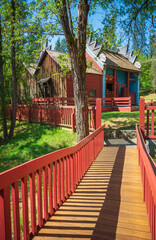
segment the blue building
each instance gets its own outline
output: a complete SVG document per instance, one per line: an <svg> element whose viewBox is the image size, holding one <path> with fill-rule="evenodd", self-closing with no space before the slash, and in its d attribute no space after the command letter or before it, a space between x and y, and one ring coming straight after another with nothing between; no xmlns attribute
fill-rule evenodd
<svg viewBox="0 0 156 240"><path fill-rule="evenodd" d="M96 41L90 41L90 38L87 43L86 52L86 57L88 61L93 61L93 66L99 70L103 74L102 81L102 98L117 97L131 97L132 105L139 106L139 83L140 63L136 61L137 55L133 55L133 51L128 52L128 48L127 45L123 47L117 49L117 51L107 49L103 51L101 45L96 46Z"/></svg>

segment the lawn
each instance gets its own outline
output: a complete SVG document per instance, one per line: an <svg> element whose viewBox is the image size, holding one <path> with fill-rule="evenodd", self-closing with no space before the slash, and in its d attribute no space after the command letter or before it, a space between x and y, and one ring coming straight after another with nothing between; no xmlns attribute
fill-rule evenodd
<svg viewBox="0 0 156 240"><path fill-rule="evenodd" d="M105 128L108 129L135 129L135 125L138 124L139 124L139 111L134 111L136 112L106 112L102 113L102 124L105 124Z"/></svg>
<svg viewBox="0 0 156 240"><path fill-rule="evenodd" d="M144 92L144 94L140 94L140 98L144 98L146 100L144 101L148 101L152 100L156 101L156 94L154 93L148 94L150 93L145 94Z"/></svg>
<svg viewBox="0 0 156 240"><path fill-rule="evenodd" d="M76 143L76 134L71 132L71 130L66 130L59 128L55 128L49 125L43 125L32 123L27 123L23 121L19 123L17 120L16 125L15 134L13 139L4 145L0 145L0 172L4 171L23 163L30 160L51 152L77 144ZM0 131L2 134L2 127L0 127Z"/></svg>

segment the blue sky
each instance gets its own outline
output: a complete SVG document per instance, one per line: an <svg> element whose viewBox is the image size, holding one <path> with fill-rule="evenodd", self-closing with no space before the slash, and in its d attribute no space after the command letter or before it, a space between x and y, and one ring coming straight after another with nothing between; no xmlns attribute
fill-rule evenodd
<svg viewBox="0 0 156 240"><path fill-rule="evenodd" d="M95 14L88 17L88 23L93 25L94 30L98 28L102 27L101 21L103 20L104 15L104 11L100 8L97 9ZM65 38L62 36L54 36L49 42L50 46L52 43L52 49L54 49L55 45L56 42L59 37L61 38L59 39Z"/></svg>

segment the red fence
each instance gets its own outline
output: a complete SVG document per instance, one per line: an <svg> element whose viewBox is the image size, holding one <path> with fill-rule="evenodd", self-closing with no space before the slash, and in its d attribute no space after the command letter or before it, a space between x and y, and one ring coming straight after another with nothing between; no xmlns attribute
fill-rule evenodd
<svg viewBox="0 0 156 240"><path fill-rule="evenodd" d="M144 138L147 139L147 138L156 139L156 136L154 130L155 125L154 120L154 110L156 110L156 105L152 105L154 104L153 101L152 101L145 103L145 99L140 99L140 117L139 124L143 134Z"/></svg>
<svg viewBox="0 0 156 240"><path fill-rule="evenodd" d="M18 105L17 108L16 117L19 121L24 120L26 120L30 122L36 122L42 124L42 123L55 125L53 126L58 126L71 127L74 132L75 130L75 107L73 106L48 106L50 105L45 106L31 105L33 106L23 105ZM88 111L89 127L90 130L95 130L96 126L95 124L96 120L96 112L95 107L88 107ZM10 119L11 117L11 106L10 108Z"/></svg>
<svg viewBox="0 0 156 240"><path fill-rule="evenodd" d="M113 97L109 98L102 98L102 110L103 112L108 111L124 111L131 112L131 97L120 97L116 98Z"/></svg>
<svg viewBox="0 0 156 240"><path fill-rule="evenodd" d="M104 144L104 125L90 135L74 146L51 153L35 159L4 172L0 174L0 240L21 239L22 236L25 240L30 239L30 236L36 234L38 227L43 227L43 222L48 220L49 218L67 198L71 195L93 161L101 150ZM23 226L23 230L21 232L21 225Z"/></svg>
<svg viewBox="0 0 156 240"><path fill-rule="evenodd" d="M131 97L119 97L117 98L111 97L109 98L101 98L102 104L102 111L122 111L122 110L126 111L126 110L130 112L131 110ZM33 99L32 103L39 106L60 106L60 105L65 106L73 106L74 104L74 99L72 98L35 98L37 99ZM92 98L88 98L89 105L92 106L96 106L96 99L98 98L93 97Z"/></svg>
<svg viewBox="0 0 156 240"><path fill-rule="evenodd" d="M139 158L139 163L141 171L142 182L143 188L143 198L146 203L146 206L148 215L149 223L151 234L152 240L156 240L156 165L153 160L149 154L144 141L143 135L142 135L140 127L136 127L137 135L137 143Z"/></svg>

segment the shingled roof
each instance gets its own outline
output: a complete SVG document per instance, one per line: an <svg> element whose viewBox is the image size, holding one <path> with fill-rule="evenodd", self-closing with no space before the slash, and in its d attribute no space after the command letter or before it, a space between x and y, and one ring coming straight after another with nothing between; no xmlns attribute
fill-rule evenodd
<svg viewBox="0 0 156 240"><path fill-rule="evenodd" d="M65 54L57 51L51 50L46 50L43 52L42 53L38 62L38 66L40 66L42 62L42 61L46 55L47 52L49 56L53 58L55 62L57 62L58 65L60 65L60 64L57 58L58 58L59 55L63 54ZM99 70L92 66L91 68L88 68L86 72L89 73L93 74L97 74L102 75L102 71L101 73ZM69 63L69 69L71 68L70 64L70 60Z"/></svg>
<svg viewBox="0 0 156 240"><path fill-rule="evenodd" d="M123 70L127 70L135 72L140 72L140 69L138 68L134 65L137 57L137 55L133 55L133 50L129 52L128 51L128 46L126 45L127 46L117 48L117 51L106 49L107 50L102 50L102 46L97 44L97 41L91 41L91 37L89 37L89 38L86 45L87 49L92 55L93 58L95 59L99 59L101 66L106 66L112 68ZM103 56L103 59L99 57ZM104 62L103 60L104 58Z"/></svg>
<svg viewBox="0 0 156 240"><path fill-rule="evenodd" d="M101 52L106 56L106 62L104 63L107 67L126 70L132 71L139 72L141 71L133 64L124 56L123 55L111 50L106 50Z"/></svg>

